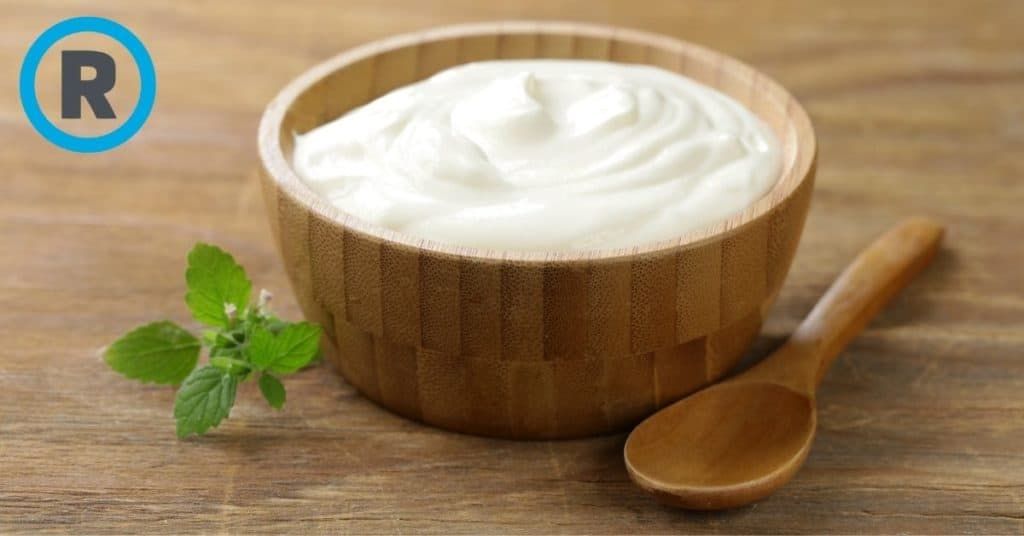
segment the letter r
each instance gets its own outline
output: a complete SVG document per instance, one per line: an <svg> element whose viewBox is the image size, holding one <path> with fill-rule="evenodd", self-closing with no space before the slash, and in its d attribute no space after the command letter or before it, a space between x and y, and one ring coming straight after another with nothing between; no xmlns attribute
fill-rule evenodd
<svg viewBox="0 0 1024 536"><path fill-rule="evenodd" d="M105 95L114 87L116 78L116 64L111 56L103 52L83 50L66 50L62 52L61 83L61 117L71 119L81 118L81 101L84 96L97 119L112 119L117 117ZM94 79L82 80L82 69L86 66L92 67L96 73Z"/></svg>

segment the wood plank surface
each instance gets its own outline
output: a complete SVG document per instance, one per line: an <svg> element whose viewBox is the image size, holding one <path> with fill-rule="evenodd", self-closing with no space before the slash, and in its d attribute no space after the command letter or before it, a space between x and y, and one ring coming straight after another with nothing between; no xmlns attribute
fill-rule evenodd
<svg viewBox="0 0 1024 536"><path fill-rule="evenodd" d="M228 0L216 2L2 0L0 12L0 170L0 487L0 532L580 533L1024 533L1024 3L1015 1L929 2L775 0L762 2L383 0L312 1ZM571 19L616 24L669 34L731 53L776 78L806 105L820 137L819 171L807 227L792 270L750 359L763 355L789 332L856 252L887 227L914 212L948 223L948 239L935 264L842 354L820 389L820 433L806 466L789 485L765 502L723 514L690 514L654 504L628 481L621 457L624 436L562 442L510 442L444 433L397 417L366 401L324 366L288 378L289 402L284 412L268 410L252 382L242 386L231 419L207 437L178 442L172 431L173 389L139 385L117 376L98 358L98 350L135 324L166 317L193 327L182 300L185 253L197 239L217 243L235 253L257 284L277 291L277 311L292 318L299 313L271 240L256 178L256 125L263 107L280 87L309 66L347 47L386 35L445 23L509 18ZM132 28L149 47L161 82L156 107L147 126L127 145L104 154L80 155L57 150L34 133L21 110L14 79L28 45L46 26L82 13L111 17Z"/></svg>

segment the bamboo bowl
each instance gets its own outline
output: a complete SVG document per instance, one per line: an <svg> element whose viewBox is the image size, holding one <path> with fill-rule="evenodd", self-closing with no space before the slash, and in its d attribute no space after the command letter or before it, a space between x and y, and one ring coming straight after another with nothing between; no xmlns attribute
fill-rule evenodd
<svg viewBox="0 0 1024 536"><path fill-rule="evenodd" d="M666 37L609 27L566 23L519 22L455 26L395 37L352 49L317 66L292 81L267 107L259 128L262 187L270 222L296 296L306 316L325 327L325 354L350 384L367 397L401 415L454 431L512 438L560 438L586 436L620 430L722 376L734 366L760 330L762 319L784 281L802 231L813 183L816 143L808 116L785 89L752 68L723 54ZM667 241L630 248L572 253L525 253L456 247L411 237L351 217L318 197L297 178L290 165L294 133L303 133L385 93L460 63L499 58L586 58L655 65L681 73L729 94L764 119L775 131L783 144L783 174L766 197L726 222Z"/></svg>

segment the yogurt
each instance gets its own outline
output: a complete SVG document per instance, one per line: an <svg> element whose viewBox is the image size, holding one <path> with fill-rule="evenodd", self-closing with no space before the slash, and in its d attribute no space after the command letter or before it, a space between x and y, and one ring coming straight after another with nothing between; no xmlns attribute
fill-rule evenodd
<svg viewBox="0 0 1024 536"><path fill-rule="evenodd" d="M413 236L460 246L525 251L558 251L626 247L669 239L724 220L749 206L767 193L780 175L781 149L773 131L756 116L729 96L680 75L651 66L575 60L498 60L461 65L392 92L296 138L292 165L303 182L349 215Z"/></svg>

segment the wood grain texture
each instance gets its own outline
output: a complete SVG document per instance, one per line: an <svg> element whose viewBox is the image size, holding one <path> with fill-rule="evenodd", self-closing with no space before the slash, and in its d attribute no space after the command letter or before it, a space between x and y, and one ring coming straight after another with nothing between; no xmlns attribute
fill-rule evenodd
<svg viewBox="0 0 1024 536"><path fill-rule="evenodd" d="M635 424L656 409L726 374L753 341L792 261L806 215L814 178L815 138L805 112L781 86L726 55L660 35L599 25L518 21L452 26L396 36L348 50L298 76L268 105L260 124L261 177L271 224L294 289L307 316L347 323L346 330L362 332L370 344L349 345L339 339L326 346L343 377L369 398L405 415L412 408L424 422L462 432L522 439L578 437L618 431ZM479 250L431 242L372 225L329 206L299 179L290 166L293 137L329 120L361 103L348 88L365 88L367 75L373 79L367 101L430 72L456 65L466 49L475 60L557 56L558 51L537 48L538 42L569 41L562 57L593 57L577 44L606 43L599 59L646 64L650 56L673 57L673 68L748 103L785 143L781 177L764 198L729 220L676 239L624 249L558 253ZM379 386L381 374L418 392L418 398L386 396ZM695 344L707 346L702 367L673 362ZM679 388L663 389L662 377L674 377ZM391 367L416 355L417 367ZM591 361L580 367L557 366L567 360ZM344 288L344 302L333 289ZM448 55L434 54L442 46Z"/></svg>
<svg viewBox="0 0 1024 536"><path fill-rule="evenodd" d="M0 2L0 72L13 77L29 44L47 25L84 12L112 17L134 29L153 54L161 84L152 118L133 141L108 154L82 155L59 152L33 132L23 115L10 77L0 96L0 336L0 533L160 533L291 532L314 533L940 533L1019 534L1024 531L1024 359L1024 257L1019 246L1024 221L1022 64L1024 6L1014 1L942 2L859 2L804 0L687 2L578 0L521 2L353 0L344 3L223 0L219 2L96 0L85 7L46 0ZM283 413L267 409L253 383L243 384L230 420L208 437L179 443L173 436L171 389L134 384L107 370L96 352L131 327L163 316L193 327L182 301L184 256L196 239L214 242L234 251L257 285L274 290L277 312L293 319L301 314L273 241L254 171L259 164L254 135L263 107L287 81L339 51L381 37L447 23L521 17L574 19L641 28L708 45L750 63L791 89L814 120L822 154L811 209L794 262L747 360L762 356L790 333L862 245L908 214L924 212L947 224L950 232L934 264L840 355L818 391L819 427L814 449L796 478L768 500L734 512L700 516L659 507L629 481L621 461L623 435L575 441L513 442L450 434L392 414L361 397L326 365L286 379L290 397ZM544 39L537 47L561 55L571 43ZM681 315L677 329L696 329L709 319ZM611 345L611 336L587 332L588 344ZM608 276L629 292L629 271ZM458 274L486 286L494 275ZM575 379L599 373L569 369Z"/></svg>

